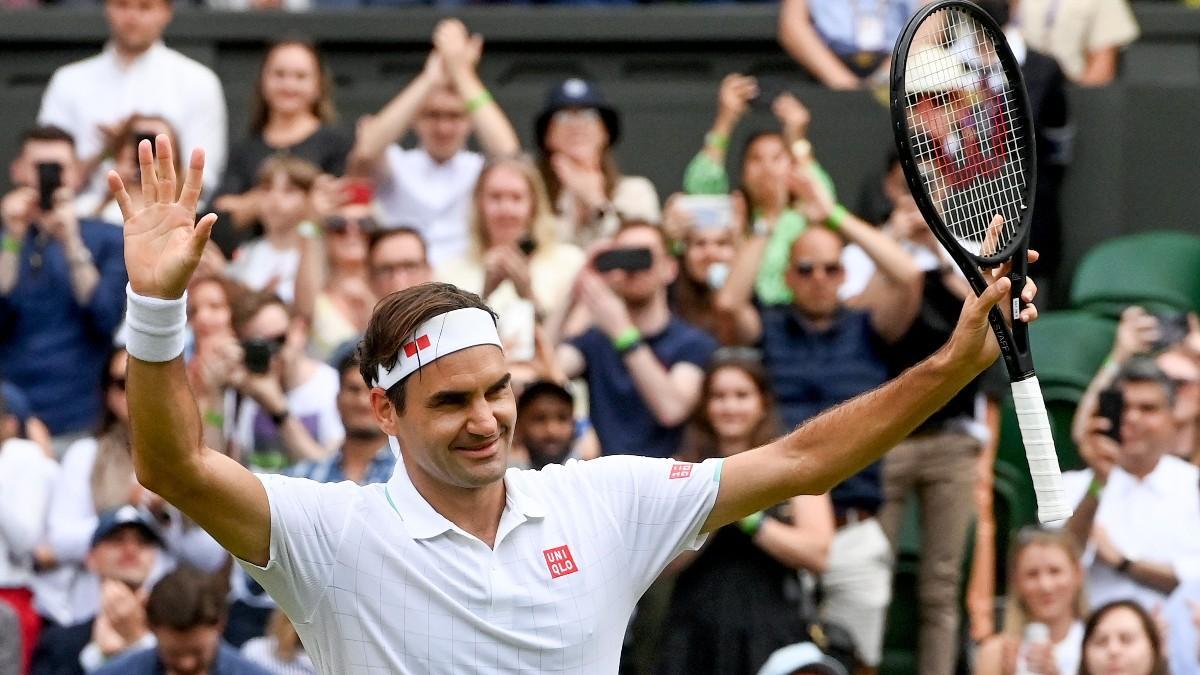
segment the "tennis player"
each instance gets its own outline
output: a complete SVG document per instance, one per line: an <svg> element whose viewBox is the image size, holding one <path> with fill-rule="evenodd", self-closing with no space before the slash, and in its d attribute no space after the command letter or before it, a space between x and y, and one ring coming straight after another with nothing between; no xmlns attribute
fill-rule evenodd
<svg viewBox="0 0 1200 675"><path fill-rule="evenodd" d="M517 412L494 316L478 297L447 285L426 284L388 296L378 303L359 351L377 422L403 452L392 479L380 485L325 484L274 475L256 475L202 443L201 422L182 362L186 288L216 216L194 217L202 182L203 152L194 152L178 200L170 142L160 135L155 162L148 140L138 148L146 206L136 212L118 176L108 178L125 216L130 366L127 379L134 459L139 481L183 510L228 549L289 615L320 673L616 673L626 623L640 595L668 562L684 549L697 547L708 532L801 493L819 494L882 455L998 357L998 350L985 316L990 305L1007 297L1008 279L996 280L982 297L967 300L954 335L945 348L881 388L839 406L768 446L697 464L619 455L532 471L505 470ZM1031 305L1021 320L1037 317Z"/></svg>

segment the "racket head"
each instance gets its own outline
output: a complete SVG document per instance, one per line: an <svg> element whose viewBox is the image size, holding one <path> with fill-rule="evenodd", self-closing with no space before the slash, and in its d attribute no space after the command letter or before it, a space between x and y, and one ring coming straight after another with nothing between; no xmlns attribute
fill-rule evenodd
<svg viewBox="0 0 1200 675"><path fill-rule="evenodd" d="M1036 149L1028 98L1019 66L999 26L984 11L966 0L944 0L924 6L909 21L894 48L891 75L891 111L895 138L902 168L917 205L936 236L980 292L984 282L976 267L995 267L1021 252L1022 264L1027 243L1036 181ZM1003 226L996 227L995 215L1003 216Z"/></svg>

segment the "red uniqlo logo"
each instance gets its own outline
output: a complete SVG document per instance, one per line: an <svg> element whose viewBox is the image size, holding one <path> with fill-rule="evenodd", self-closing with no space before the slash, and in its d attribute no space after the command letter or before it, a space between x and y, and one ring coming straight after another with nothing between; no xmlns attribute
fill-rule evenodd
<svg viewBox="0 0 1200 675"><path fill-rule="evenodd" d="M690 476L692 469L692 464L688 463L675 463L671 468L669 476L669 479L677 479L686 478Z"/></svg>
<svg viewBox="0 0 1200 675"><path fill-rule="evenodd" d="M568 546L564 545L542 551L552 578L557 578L579 571L569 550Z"/></svg>
<svg viewBox="0 0 1200 675"><path fill-rule="evenodd" d="M431 344L427 335L418 336L415 341L410 342L403 345L403 350L406 356L410 358L415 356L419 351L429 348Z"/></svg>

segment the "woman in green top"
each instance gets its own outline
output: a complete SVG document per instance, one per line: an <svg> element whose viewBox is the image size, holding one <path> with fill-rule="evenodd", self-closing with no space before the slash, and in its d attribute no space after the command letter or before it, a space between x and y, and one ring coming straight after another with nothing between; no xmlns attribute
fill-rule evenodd
<svg viewBox="0 0 1200 675"><path fill-rule="evenodd" d="M735 199L744 200L751 231L771 235L755 284L756 296L761 304L783 304L792 301L791 293L784 280L791 244L807 225L804 215L794 208L794 169L798 160L806 160L811 148L806 138L810 115L808 109L790 93L782 93L772 103L770 108L782 125L782 132L766 131L755 133L746 142L740 174L741 189L732 193ZM734 73L724 77L719 91L717 116L711 129L706 135L704 147L692 160L685 171L684 188L688 194L722 194L730 191L728 174L724 166L730 135L753 101L761 95L755 78ZM825 172L817 167L817 171L832 194L833 186Z"/></svg>

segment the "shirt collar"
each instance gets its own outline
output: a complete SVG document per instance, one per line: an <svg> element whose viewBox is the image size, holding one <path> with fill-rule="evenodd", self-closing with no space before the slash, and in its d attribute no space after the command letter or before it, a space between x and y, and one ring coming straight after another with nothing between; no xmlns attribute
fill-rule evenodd
<svg viewBox="0 0 1200 675"><path fill-rule="evenodd" d="M156 55L167 48L161 39L152 44L148 49L129 63L127 67L132 68L136 66L140 63ZM122 66L118 58L115 45L113 41L109 40L105 45L101 53L104 58L111 62L114 67L121 68Z"/></svg>
<svg viewBox="0 0 1200 675"><path fill-rule="evenodd" d="M1169 494L1171 478L1173 473L1171 464L1174 457L1165 454L1158 462L1154 469L1143 479L1139 479L1118 466L1113 468L1113 476L1120 479L1119 485L1125 493L1143 486L1160 495Z"/></svg>
<svg viewBox="0 0 1200 675"><path fill-rule="evenodd" d="M392 508L403 521L410 535L415 539L431 539L449 531L454 531L466 536L474 538L435 510L420 494L412 483L403 459L399 459L385 489L385 494ZM504 478L506 501L496 539L497 543L510 531L521 523L529 519L546 517L546 509L542 503L516 486L511 478L517 470L506 471Z"/></svg>

